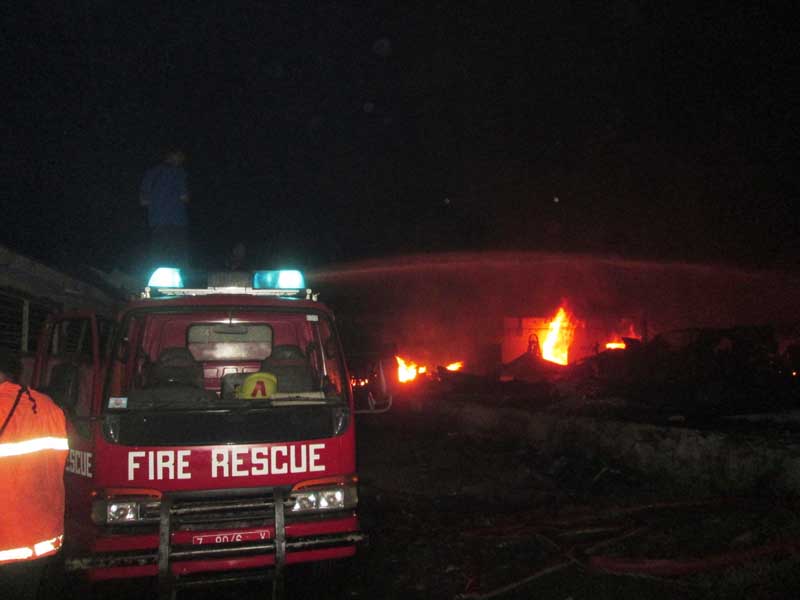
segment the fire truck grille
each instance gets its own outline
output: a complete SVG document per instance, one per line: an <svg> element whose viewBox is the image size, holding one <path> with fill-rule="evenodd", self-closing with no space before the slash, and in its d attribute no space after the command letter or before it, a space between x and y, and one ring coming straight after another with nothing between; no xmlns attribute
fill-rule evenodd
<svg viewBox="0 0 800 600"><path fill-rule="evenodd" d="M272 524L274 520L274 498L272 494L265 494L256 496L251 495L240 497L182 499L173 501L170 512L171 530L176 531L194 531L221 528L260 526ZM142 516L148 520L158 521L160 511L160 503L153 503L142 507Z"/></svg>

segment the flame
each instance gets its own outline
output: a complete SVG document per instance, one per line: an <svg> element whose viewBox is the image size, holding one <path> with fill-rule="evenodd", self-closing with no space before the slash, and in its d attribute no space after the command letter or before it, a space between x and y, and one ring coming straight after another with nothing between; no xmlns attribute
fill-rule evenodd
<svg viewBox="0 0 800 600"><path fill-rule="evenodd" d="M424 367L420 367L413 362L405 360L398 356L395 356L398 366L398 379L400 383L405 383L415 380L418 374L424 373L428 370Z"/></svg>
<svg viewBox="0 0 800 600"><path fill-rule="evenodd" d="M549 323L547 334L541 348L541 354L543 359L559 364L564 365L568 365L568 353L576 323L571 320L571 317L563 306L560 306L552 321Z"/></svg>
<svg viewBox="0 0 800 600"><path fill-rule="evenodd" d="M619 350L626 349L627 345L623 340L621 335L615 334L608 343L607 341L604 346L606 350ZM631 323L628 327L627 333L623 334L625 337L635 339L641 339L639 335L635 331L634 327Z"/></svg>
<svg viewBox="0 0 800 600"><path fill-rule="evenodd" d="M395 356L398 367L398 381L402 383L407 383L416 380L419 375L426 375L428 371L427 365L420 365L410 360L404 359L399 356ZM459 361L448 364L445 368L450 371L459 371L463 366L463 362Z"/></svg>

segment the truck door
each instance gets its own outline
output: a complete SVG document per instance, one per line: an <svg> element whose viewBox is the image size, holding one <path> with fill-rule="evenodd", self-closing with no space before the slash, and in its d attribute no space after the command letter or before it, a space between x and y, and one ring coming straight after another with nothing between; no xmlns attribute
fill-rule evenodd
<svg viewBox="0 0 800 600"><path fill-rule="evenodd" d="M39 341L33 380L34 387L48 394L64 411L73 427L88 437L88 420L99 397L99 391L102 385L101 368L101 340L101 333L108 333L110 321L103 320L102 327L95 313L69 313L49 318Z"/></svg>
<svg viewBox="0 0 800 600"><path fill-rule="evenodd" d="M69 555L76 548L83 547L92 536L91 506L96 460L93 435L92 415L97 414L103 382L103 358L112 331L112 321L97 317L94 313L68 313L49 318L38 341L33 383L35 388L49 395L64 411L68 423L69 453L65 471L66 501L65 526L65 554Z"/></svg>

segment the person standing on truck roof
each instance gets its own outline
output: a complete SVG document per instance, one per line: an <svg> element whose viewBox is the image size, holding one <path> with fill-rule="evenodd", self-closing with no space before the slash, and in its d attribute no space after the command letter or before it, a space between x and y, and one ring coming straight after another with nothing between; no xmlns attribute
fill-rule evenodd
<svg viewBox="0 0 800 600"><path fill-rule="evenodd" d="M142 181L140 191L140 204L147 208L150 237L151 260L157 265L184 267L188 266L188 220L187 207L190 198L187 182L187 176L184 166L187 156L181 151L176 149L167 152L162 163L153 167L146 172Z"/></svg>
<svg viewBox="0 0 800 600"><path fill-rule="evenodd" d="M59 550L63 541L65 496L63 477L68 450L65 414L48 396L15 383L21 371L19 357L14 353L0 349L0 488L2 492L0 503L0 598L29 599L36 598L46 565Z"/></svg>
<svg viewBox="0 0 800 600"><path fill-rule="evenodd" d="M238 242L233 248L228 257L226 265L230 271L239 271L243 270L247 257L247 249L244 243Z"/></svg>

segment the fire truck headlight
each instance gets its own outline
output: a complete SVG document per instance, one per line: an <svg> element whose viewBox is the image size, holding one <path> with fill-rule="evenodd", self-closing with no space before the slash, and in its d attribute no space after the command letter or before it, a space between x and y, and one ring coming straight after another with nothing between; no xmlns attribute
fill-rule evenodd
<svg viewBox="0 0 800 600"><path fill-rule="evenodd" d="M101 524L113 524L129 522L134 522L139 520L139 503L134 501L119 501L110 500L97 502L93 508L93 519Z"/></svg>
<svg viewBox="0 0 800 600"><path fill-rule="evenodd" d="M358 501L356 484L343 484L337 486L308 488L293 492L291 496L291 513L300 513L351 509L356 507Z"/></svg>
<svg viewBox="0 0 800 600"><path fill-rule="evenodd" d="M154 498L144 497L140 499L128 497L99 499L94 501L92 507L92 521L99 525L120 525L129 524L133 525L148 522L158 522L160 507L160 501Z"/></svg>

